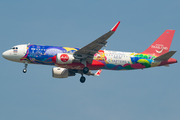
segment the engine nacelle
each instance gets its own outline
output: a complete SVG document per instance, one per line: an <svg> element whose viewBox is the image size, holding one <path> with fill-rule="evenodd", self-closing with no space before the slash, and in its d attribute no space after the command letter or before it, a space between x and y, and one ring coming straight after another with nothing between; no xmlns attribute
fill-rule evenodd
<svg viewBox="0 0 180 120"><path fill-rule="evenodd" d="M71 64L75 58L74 58L72 54L67 54L69 53L63 54L65 53L58 53L56 56L56 63L61 64Z"/></svg>
<svg viewBox="0 0 180 120"><path fill-rule="evenodd" d="M67 69L58 67L54 67L52 70L52 76L56 78L67 78L69 76L75 76L75 73L71 72Z"/></svg>

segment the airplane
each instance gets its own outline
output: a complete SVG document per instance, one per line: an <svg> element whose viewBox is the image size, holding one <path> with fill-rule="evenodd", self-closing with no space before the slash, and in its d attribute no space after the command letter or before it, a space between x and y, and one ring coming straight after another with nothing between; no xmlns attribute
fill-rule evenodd
<svg viewBox="0 0 180 120"><path fill-rule="evenodd" d="M176 30L165 30L165 32L151 45L143 52L139 53L131 52L126 52L106 50L101 50L101 48L106 46L107 40L116 30L120 24L120 20L111 30L103 35L92 42L81 48L71 47L48 46L44 45L26 44L18 45L14 46L9 50L5 51L2 55L5 59L16 62L24 63L25 67L23 70L23 74L27 72L27 64L34 64L51 65L56 66L52 70L52 76L55 78L66 78L70 76L74 76L78 73L81 74L80 83L84 83L86 79L83 75L94 76L99 76L103 69L110 70L131 70L148 68L160 66L169 66L169 64L177 63L177 59L171 58L177 51L169 51L174 34ZM95 73L92 73L91 70L99 70Z"/></svg>

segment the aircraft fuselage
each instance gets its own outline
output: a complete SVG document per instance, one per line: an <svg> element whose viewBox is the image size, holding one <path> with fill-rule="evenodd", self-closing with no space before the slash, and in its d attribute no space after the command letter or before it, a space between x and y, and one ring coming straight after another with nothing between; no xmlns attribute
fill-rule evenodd
<svg viewBox="0 0 180 120"><path fill-rule="evenodd" d="M142 69L146 68L160 66L175 63L177 62L176 59L171 58L167 61L159 61L157 62L153 59L157 57L156 56L140 53L122 52L118 51L100 50L99 51L99 52L95 54L92 63L87 63L87 67L91 70L105 69L112 70L125 70ZM29 63L34 64L53 65L64 68L71 69L76 69L81 70L85 67L84 66L81 62L73 62L69 64L59 64L52 58L55 56L59 53L64 54L73 54L74 52L79 50L81 48L66 47L50 46L36 45L30 44L32 45L19 45L15 46L11 49L3 53L3 57L9 60L16 62Z"/></svg>

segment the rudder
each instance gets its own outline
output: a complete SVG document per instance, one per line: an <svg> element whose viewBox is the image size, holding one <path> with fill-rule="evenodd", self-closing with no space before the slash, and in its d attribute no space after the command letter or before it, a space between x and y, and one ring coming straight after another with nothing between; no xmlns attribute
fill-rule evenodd
<svg viewBox="0 0 180 120"><path fill-rule="evenodd" d="M171 44L175 31L176 30L166 30L154 43L149 46L149 48L148 48L143 52L141 53L154 55L156 56L159 56L164 54L168 52L169 52L169 51Z"/></svg>

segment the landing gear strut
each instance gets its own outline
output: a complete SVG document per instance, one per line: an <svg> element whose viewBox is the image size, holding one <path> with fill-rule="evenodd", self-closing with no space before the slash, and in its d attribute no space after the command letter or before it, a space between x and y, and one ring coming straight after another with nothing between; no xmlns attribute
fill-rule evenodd
<svg viewBox="0 0 180 120"><path fill-rule="evenodd" d="M83 73L86 74L89 72L89 68L88 67L84 67L83 69Z"/></svg>
<svg viewBox="0 0 180 120"><path fill-rule="evenodd" d="M26 73L27 71L27 65L29 64L25 63L25 68L23 69L23 73Z"/></svg>
<svg viewBox="0 0 180 120"><path fill-rule="evenodd" d="M86 66L86 59L82 59L81 62L85 67L84 67L82 72L83 72L81 77L80 80L81 83L84 83L86 79L83 75L83 74L87 74L89 72L89 68L87 67Z"/></svg>
<svg viewBox="0 0 180 120"><path fill-rule="evenodd" d="M84 64L85 67L83 69L83 73L86 74L89 72L89 68L87 67L86 66L86 59L82 59L81 63Z"/></svg>
<svg viewBox="0 0 180 120"><path fill-rule="evenodd" d="M86 79L84 76L81 76L80 81L82 83L84 83Z"/></svg>

